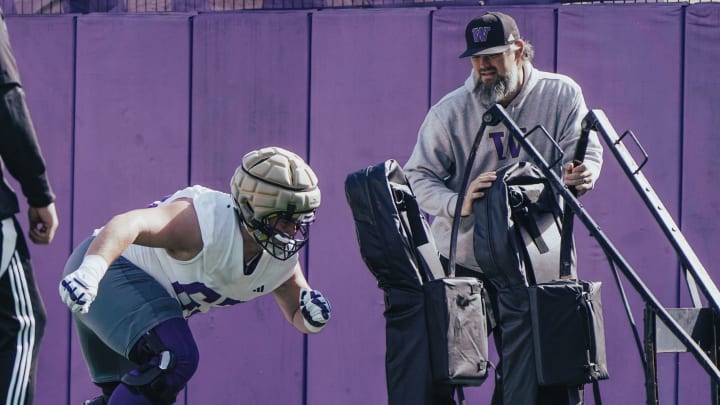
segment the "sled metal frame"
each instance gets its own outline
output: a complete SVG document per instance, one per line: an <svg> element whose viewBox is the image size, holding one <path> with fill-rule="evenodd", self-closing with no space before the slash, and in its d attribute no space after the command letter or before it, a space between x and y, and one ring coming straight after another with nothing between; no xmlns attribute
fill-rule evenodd
<svg viewBox="0 0 720 405"><path fill-rule="evenodd" d="M645 336L644 342L646 361L645 367L647 405L659 405L659 401L657 377L657 354L664 353L677 353L688 352L687 347L680 342L662 323L658 323L656 314L652 308L646 308L644 316ZM715 364L717 364L720 347L718 347L718 317L711 308L668 308L667 310L699 344L708 354ZM718 389L718 385L715 381L711 381L710 394L710 405L720 405L720 393Z"/></svg>
<svg viewBox="0 0 720 405"><path fill-rule="evenodd" d="M495 105L483 115L483 123L495 126L503 123L513 136L529 154L534 162L542 171L557 194L562 196L566 205L585 226L600 245L607 256L621 271L644 301L646 305L646 314L653 315L646 319L646 370L645 374L649 405L657 405L657 386L654 357L656 353L668 351L690 351L712 379L713 405L718 403L717 388L720 383L720 371L717 366L717 331L715 314L720 314L720 293L667 211L640 170L647 161L647 155L643 149L644 160L639 166L621 141L628 134L642 150L634 135L628 131L619 137L602 110L590 110L582 120L581 142L589 136L590 131L595 131L601 135L651 212L680 257L685 270L690 291L695 307L689 316L676 318L684 313L677 309L667 309L662 305L589 214L573 193L562 181L553 168L557 162L550 166L538 151L526 138L539 128L548 137L547 131L540 125L524 133L508 115L503 107ZM700 335L712 336L711 341L703 340L703 348L686 328L711 329ZM699 305L700 301L695 287L697 280L710 305L710 316ZM711 357L704 351L709 348ZM658 317L662 323L655 322Z"/></svg>
<svg viewBox="0 0 720 405"><path fill-rule="evenodd" d="M718 366L718 320L716 314L720 314L720 292L673 219L641 171L648 160L648 155L634 134L630 130L618 136L602 110L592 110L585 117L584 124L601 135L621 166L623 170L677 254L694 307L690 308L668 308L667 311L704 351L708 356L713 365ZM646 305L645 314L645 370L647 405L659 405L657 375L657 354L688 352L688 347L681 342L664 323L657 323L657 311ZM621 141L629 136L643 156L642 162L638 164ZM718 394L718 383L714 378L711 382L711 405L718 405L720 401ZM698 285L709 304L710 308L703 308L698 291Z"/></svg>
<svg viewBox="0 0 720 405"><path fill-rule="evenodd" d="M718 320L716 314L720 314L720 292L673 219L641 171L648 160L648 155L634 134L630 130L618 136L602 111L592 110L585 116L585 124L602 136L629 179L678 255L694 308L667 308L668 312L706 353L714 365L718 365ZM657 322L657 312L650 306L645 307L645 366L647 405L659 405L656 359L658 353L678 353L688 351L688 347L678 340L665 324ZM638 164L621 141L629 136L643 155L643 161ZM718 394L718 383L714 378L711 382L711 405L718 405L720 401ZM703 308L698 291L698 284L709 304L710 308Z"/></svg>

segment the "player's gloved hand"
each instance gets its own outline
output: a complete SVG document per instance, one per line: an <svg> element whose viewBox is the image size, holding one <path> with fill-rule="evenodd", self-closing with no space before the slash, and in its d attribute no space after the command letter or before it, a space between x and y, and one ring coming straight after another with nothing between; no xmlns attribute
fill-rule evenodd
<svg viewBox="0 0 720 405"><path fill-rule="evenodd" d="M104 258L98 255L89 255L84 258L78 269L64 277L59 286L59 291L62 301L74 312L87 313L91 304L97 295L99 283L108 268L108 265Z"/></svg>
<svg viewBox="0 0 720 405"><path fill-rule="evenodd" d="M316 290L310 290L303 288L300 294L300 307L303 317L305 327L310 331L314 333L319 332L326 324L329 320L331 315L331 306L329 302L323 294Z"/></svg>

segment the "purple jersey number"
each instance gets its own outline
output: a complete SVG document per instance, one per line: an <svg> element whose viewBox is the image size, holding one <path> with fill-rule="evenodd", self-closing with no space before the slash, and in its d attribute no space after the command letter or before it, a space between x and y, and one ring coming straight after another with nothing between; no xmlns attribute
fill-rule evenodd
<svg viewBox="0 0 720 405"><path fill-rule="evenodd" d="M176 294L182 305L183 310L192 315L200 311L201 301L214 306L228 306L244 302L223 296L199 282L195 282L188 284L181 284L177 282L173 282L172 286Z"/></svg>

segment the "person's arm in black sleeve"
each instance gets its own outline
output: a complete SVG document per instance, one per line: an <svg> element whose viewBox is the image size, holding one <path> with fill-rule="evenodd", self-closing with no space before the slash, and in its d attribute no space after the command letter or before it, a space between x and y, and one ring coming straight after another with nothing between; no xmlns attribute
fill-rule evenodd
<svg viewBox="0 0 720 405"><path fill-rule="evenodd" d="M0 129L3 133L0 137L0 152L7 169L12 176L19 182L30 206L38 207L47 206L56 199L47 178L45 161L42 154L26 104L23 89L16 85L2 85L0 89Z"/></svg>
<svg viewBox="0 0 720 405"><path fill-rule="evenodd" d="M34 129L26 103L23 90L17 83L0 85L0 154L7 170L20 184L29 206L28 212L30 223L29 236L34 243L49 243L53 238L58 222L54 204L55 196L51 188L46 171L46 165Z"/></svg>
<svg viewBox="0 0 720 405"><path fill-rule="evenodd" d="M44 244L51 242L58 226L58 220L54 204L55 196L48 181L45 162L36 136L25 98L16 61L12 51L2 9L0 9L0 156L9 173L20 183L22 192L27 199L30 228L28 234L33 243ZM0 218L6 218L17 213L19 209L17 197L4 180L0 171Z"/></svg>

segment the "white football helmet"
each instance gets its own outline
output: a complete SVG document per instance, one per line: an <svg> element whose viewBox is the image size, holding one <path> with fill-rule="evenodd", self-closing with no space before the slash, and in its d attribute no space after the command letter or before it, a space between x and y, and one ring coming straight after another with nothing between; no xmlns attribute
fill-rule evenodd
<svg viewBox="0 0 720 405"><path fill-rule="evenodd" d="M314 221L316 208L320 205L321 196L316 175L303 159L294 153L279 147L268 147L247 153L243 158L242 165L237 168L231 180L231 189L236 211L257 242L267 251L276 258L286 261L307 243L309 225Z"/></svg>

